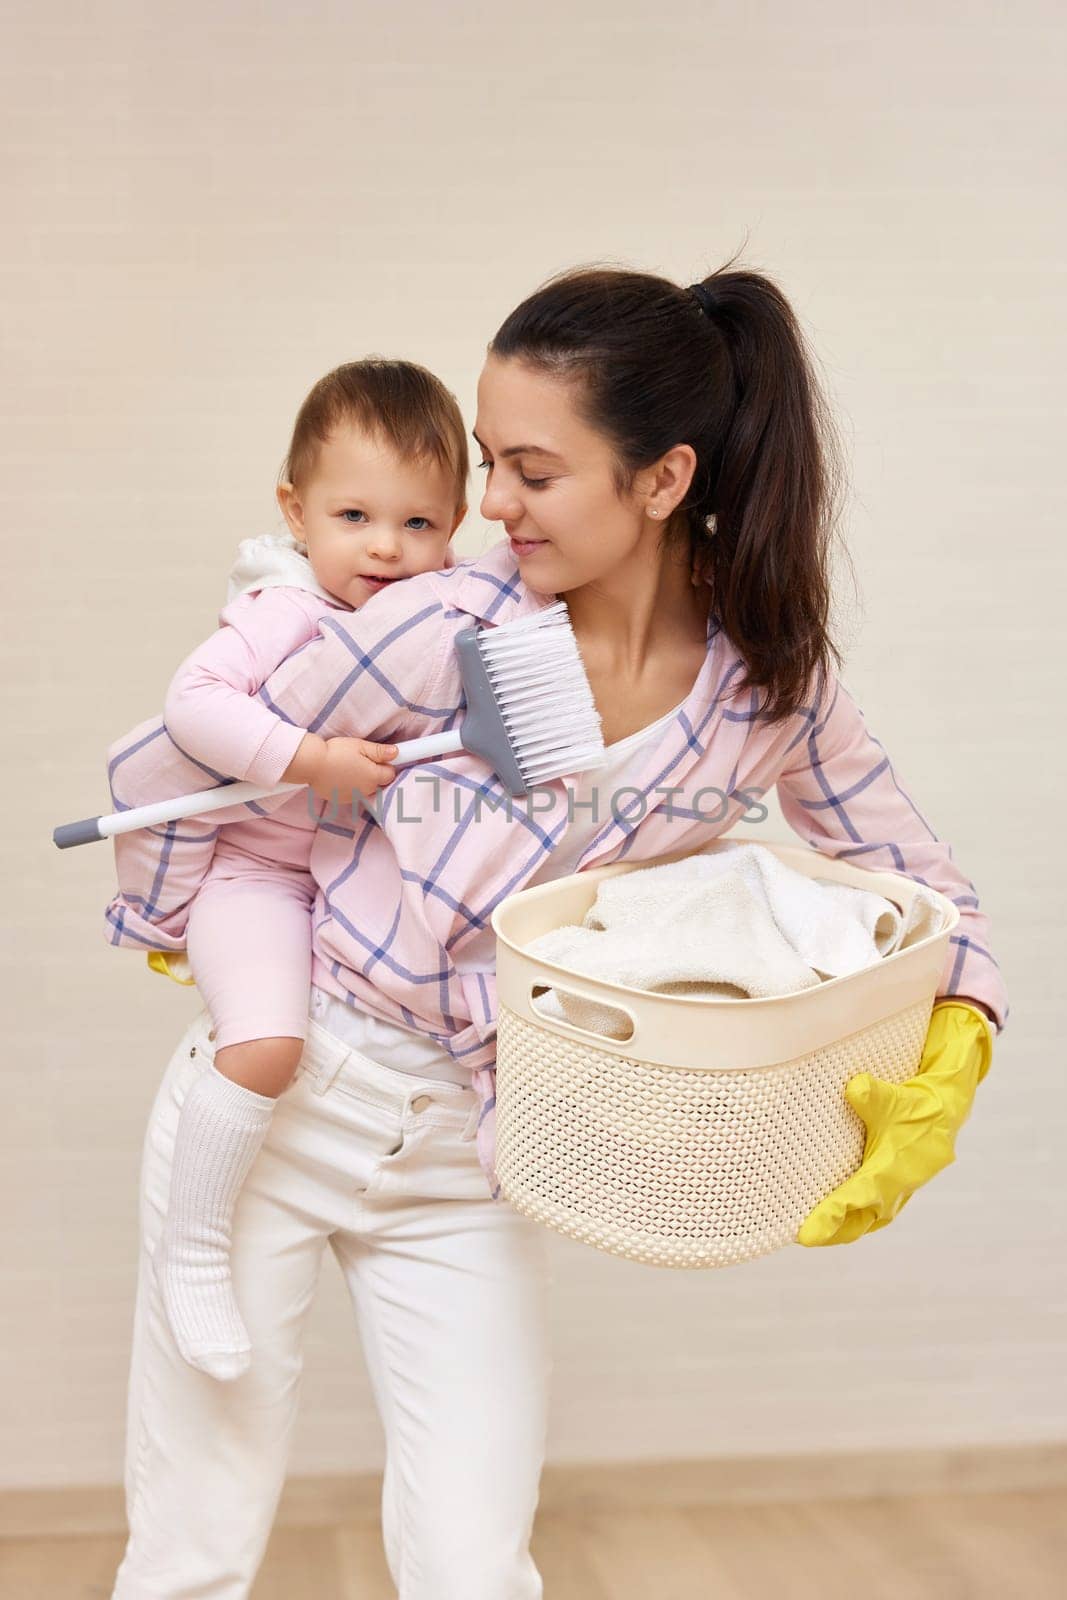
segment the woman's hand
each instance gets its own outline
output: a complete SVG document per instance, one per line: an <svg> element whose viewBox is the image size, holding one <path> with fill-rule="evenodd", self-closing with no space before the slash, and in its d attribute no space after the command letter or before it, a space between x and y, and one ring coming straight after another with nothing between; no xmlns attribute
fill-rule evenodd
<svg viewBox="0 0 1067 1600"><path fill-rule="evenodd" d="M852 1077L845 1086L845 1097L867 1126L867 1139L861 1168L815 1207L798 1231L796 1243L807 1246L844 1244L890 1224L917 1189L955 1159L954 1138L969 1114L975 1091L991 1065L993 1030L981 1012L969 1003L945 999L934 1006L919 1068L914 1076L897 1086L863 1073Z"/></svg>
<svg viewBox="0 0 1067 1600"><path fill-rule="evenodd" d="M290 765L283 775L283 780L306 784L318 798L333 804L350 805L356 792L368 799L372 799L378 789L394 781L396 773L388 763L397 753L397 746L350 737L325 738L307 733Z"/></svg>

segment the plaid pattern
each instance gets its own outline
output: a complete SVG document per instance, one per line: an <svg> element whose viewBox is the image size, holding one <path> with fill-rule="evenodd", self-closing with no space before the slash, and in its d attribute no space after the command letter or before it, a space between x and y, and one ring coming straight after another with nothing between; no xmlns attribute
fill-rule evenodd
<svg viewBox="0 0 1067 1600"><path fill-rule="evenodd" d="M417 1028L470 1067L483 1108L477 1146L493 1193L496 999L494 971L458 973L453 958L487 923L499 900L523 887L567 828L564 780L542 785L528 801L511 801L480 759L462 754L404 769L368 811L319 816L309 862L319 891L314 918L313 982L373 1014ZM789 826L819 852L913 877L953 899L962 913L938 991L983 1000L1002 1028L1008 1014L1005 988L974 888L901 785L881 744L868 732L859 706L833 676L790 718L771 726L756 714L757 690L737 695L744 664L713 616L709 622L706 659L692 691L657 745L647 751L579 861L578 870L619 860L650 861L675 851L700 849L727 832L775 785ZM258 701L286 722L322 734L398 740L452 727L462 720L462 687L453 644L456 633L473 622L490 627L536 611L555 599L526 589L506 541L481 556L382 592L356 613L324 615L317 636L294 651L259 689ZM196 887L206 834L252 809L242 807L213 815L210 829L184 821L152 831L140 874L107 909L109 937L117 944L179 949L183 911ZM219 772L191 763L157 722L143 725L110 748L109 776L116 808L225 781Z"/></svg>
<svg viewBox="0 0 1067 1600"><path fill-rule="evenodd" d="M279 783L306 731L281 720L255 696L255 691L296 648L316 637L323 616L349 614L350 608L332 605L304 589L272 586L240 595L221 610L218 630L183 661L167 690L164 717L148 719L108 749L108 775L115 811L244 779L263 784ZM117 836L113 839L119 892L106 911L111 942L147 949L183 950L189 903L209 869L222 823L227 824L227 839L237 847L288 866L307 868L315 822L305 792L213 813L203 822L191 819Z"/></svg>

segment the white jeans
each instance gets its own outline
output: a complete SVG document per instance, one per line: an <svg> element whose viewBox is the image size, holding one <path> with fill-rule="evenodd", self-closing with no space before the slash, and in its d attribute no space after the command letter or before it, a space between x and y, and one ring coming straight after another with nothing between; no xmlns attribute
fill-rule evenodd
<svg viewBox="0 0 1067 1600"><path fill-rule="evenodd" d="M550 1359L547 1332L548 1261L545 1231L504 1202L492 1202L473 1142L479 1106L473 1088L414 1077L363 1057L312 1021L301 1067L275 1110L267 1139L249 1174L235 1212L232 1260L235 1289L252 1344L252 1369L233 1383L220 1383L183 1362L167 1327L151 1264L163 1223L176 1123L186 1092L213 1053L206 1010L188 1029L167 1068L146 1129L141 1187L142 1240L129 1390L126 1477L129 1537L112 1600L245 1600L261 1561L282 1487L301 1380L303 1328L328 1243L347 1281L386 1443L382 1509L384 1552L401 1600L540 1600L544 1586L528 1549L544 1456Z"/></svg>

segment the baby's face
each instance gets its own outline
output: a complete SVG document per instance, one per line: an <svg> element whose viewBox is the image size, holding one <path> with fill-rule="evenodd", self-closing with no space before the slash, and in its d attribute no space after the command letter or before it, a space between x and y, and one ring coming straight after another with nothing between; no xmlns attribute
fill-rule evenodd
<svg viewBox="0 0 1067 1600"><path fill-rule="evenodd" d="M391 582L444 566L448 544L464 513L455 507L455 479L436 462L415 463L400 456L388 443L348 426L335 431L322 446L310 479L300 491L283 484L278 497L291 531L305 546L318 584L354 609Z"/></svg>

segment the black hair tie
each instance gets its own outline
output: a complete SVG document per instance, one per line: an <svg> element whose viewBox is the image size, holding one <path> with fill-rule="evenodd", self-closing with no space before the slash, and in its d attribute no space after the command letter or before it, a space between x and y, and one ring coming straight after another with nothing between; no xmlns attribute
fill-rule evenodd
<svg viewBox="0 0 1067 1600"><path fill-rule="evenodd" d="M714 298L711 292L703 283L695 283L687 287L687 291L695 298L704 314L709 320L714 321L716 308Z"/></svg>

